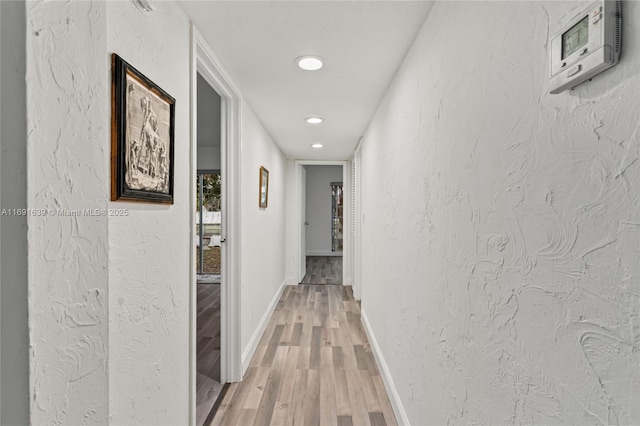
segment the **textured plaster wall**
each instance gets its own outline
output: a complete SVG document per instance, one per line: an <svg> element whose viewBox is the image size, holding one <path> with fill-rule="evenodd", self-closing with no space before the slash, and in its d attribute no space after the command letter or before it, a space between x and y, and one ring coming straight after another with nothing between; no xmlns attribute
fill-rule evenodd
<svg viewBox="0 0 640 426"><path fill-rule="evenodd" d="M5 167L5 133L2 141L3 205L5 172L27 170L27 188L16 192L27 207L56 212L28 218L28 254L21 258L29 261L30 421L35 424L187 424L189 417L189 205L189 187L190 23L176 2L156 2L154 13L142 13L130 2L53 2L35 1L27 3L26 20L28 148L23 152L28 168L16 153L12 167ZM110 175L110 53L116 52L176 99L175 205L108 202ZM284 279L284 245L286 160L247 104L242 105L242 242L241 281L242 291L242 343L245 350ZM270 169L269 208L257 209L259 165ZM107 208L127 210L127 216L82 216L74 210ZM2 283L5 296L5 238L8 232L3 218ZM3 128L5 132L5 87L3 79ZM15 326L27 327L26 318ZM29 404L26 395L18 400ZM3 38L3 64L6 51Z"/></svg>
<svg viewBox="0 0 640 426"><path fill-rule="evenodd" d="M362 304L411 424L638 424L640 385L640 185L640 3L624 2L624 42L622 63L575 90L558 95L548 95L546 42L549 29L574 3L548 2L437 2L382 102L365 135L362 151L362 194L364 221L362 228Z"/></svg>
<svg viewBox="0 0 640 426"><path fill-rule="evenodd" d="M332 166L310 165L305 167L307 171L306 178L306 218L309 224L306 228L306 251L307 255L332 255L331 226L332 205L331 182L342 182L343 178L342 166Z"/></svg>
<svg viewBox="0 0 640 426"><path fill-rule="evenodd" d="M47 210L47 215L34 214L28 217L28 262L31 424L105 424L108 419L107 357L108 347L108 237L106 216L84 216L71 213L79 209L106 208L109 190L109 76L106 49L106 10L103 2L27 2L26 36L27 128L27 208Z"/></svg>
<svg viewBox="0 0 640 426"><path fill-rule="evenodd" d="M1 311L0 350L1 386L0 425L27 424L29 414L29 362L27 264L27 217L3 215L0 219L2 230L0 252L0 291ZM1 1L0 6L0 118L2 127L0 131L1 148L0 175L0 209L26 208L26 139L27 135L26 114L26 89L25 80L26 54L25 43L26 34L25 3L13 1Z"/></svg>
<svg viewBox="0 0 640 426"><path fill-rule="evenodd" d="M287 170L287 161L248 104L243 101L241 108L241 131L242 135L241 160L242 167L241 178L241 219L241 274L242 290L241 325L242 333L241 338L243 354L248 349L250 342L271 302L285 280L285 206ZM259 172L260 166L264 166L269 172L268 208L263 209L258 208Z"/></svg>
<svg viewBox="0 0 640 426"><path fill-rule="evenodd" d="M176 99L174 204L170 206L133 203L110 203L110 207L129 209L127 217L111 217L109 221L109 277L110 335L109 358L110 413L112 422L118 424L176 425L187 424L189 409L189 281L191 271L189 267L189 209L193 200L189 198L190 80L190 23L180 7L175 2L155 2L153 13L142 13L130 2L107 2L107 37L106 54L117 53Z"/></svg>

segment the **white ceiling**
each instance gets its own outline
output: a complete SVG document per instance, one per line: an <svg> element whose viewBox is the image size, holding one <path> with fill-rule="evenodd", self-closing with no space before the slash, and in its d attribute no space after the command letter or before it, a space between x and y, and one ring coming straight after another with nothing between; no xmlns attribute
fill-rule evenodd
<svg viewBox="0 0 640 426"><path fill-rule="evenodd" d="M433 4L427 1L205 1L180 1L183 7L232 77L242 94L273 138L288 158L315 160L344 160L349 159L398 67ZM293 62L301 55L316 55L325 58L326 66L317 72L302 71ZM322 125L308 125L304 119L314 115L325 117ZM325 145L319 150L309 147L316 141Z"/></svg>

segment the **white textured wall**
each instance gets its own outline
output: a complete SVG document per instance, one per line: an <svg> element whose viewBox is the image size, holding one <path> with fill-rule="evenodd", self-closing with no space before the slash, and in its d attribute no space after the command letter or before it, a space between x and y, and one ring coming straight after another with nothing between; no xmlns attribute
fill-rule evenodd
<svg viewBox="0 0 640 426"><path fill-rule="evenodd" d="M64 216L59 211L105 208L109 194L109 71L106 50L106 11L103 2L27 2L27 143L27 208L49 210L46 216L33 215L28 218L28 261L31 424L105 424L108 419L107 361L108 343L107 295L108 285L108 248L107 217Z"/></svg>
<svg viewBox="0 0 640 426"><path fill-rule="evenodd" d="M307 171L306 178L306 219L309 224L306 228L306 251L307 255L331 255L332 251L331 228L332 203L331 182L342 182L343 178L343 173L342 166L333 166L309 165L305 167Z"/></svg>
<svg viewBox="0 0 640 426"><path fill-rule="evenodd" d="M437 2L366 132L362 150L363 250L362 304L411 424L639 424L640 366L640 268L640 3L624 2L624 42L622 63L575 90L558 95L547 94L547 28L576 3L544 2Z"/></svg>
<svg viewBox="0 0 640 426"><path fill-rule="evenodd" d="M189 196L190 172L189 168L190 110L190 23L180 7L173 2L155 2L153 13L142 13L130 2L107 2L107 53L117 53L176 99L174 204L170 206L134 203L110 203L111 208L129 208L130 216L109 218L109 297L110 335L109 358L110 414L114 424L174 425L187 423L189 410L189 285L190 273L189 250L190 246L189 211L192 201Z"/></svg>
<svg viewBox="0 0 640 426"><path fill-rule="evenodd" d="M248 105L243 101L241 108L242 137L241 160L242 167L241 182L241 220L241 277L242 285L241 296L242 300L241 315L242 334L241 339L243 352L247 351L263 316L285 280L285 202L286 194L287 162L284 156ZM268 206L265 210L258 207L259 175L260 165L266 167L269 172L269 183Z"/></svg>
<svg viewBox="0 0 640 426"><path fill-rule="evenodd" d="M190 23L175 2L156 2L153 13L143 14L130 2L27 2L27 152L27 190L17 191L28 207L61 210L109 208L129 210L126 217L92 217L51 215L29 218L29 293L31 422L35 424L187 424L189 412L189 205L189 187ZM115 52L176 98L175 205L108 202L110 179L110 54ZM242 283L242 343L245 350L284 279L284 245L286 160L246 103L242 109ZM257 206L259 165L271 170L269 209L259 210ZM5 222L3 217L3 304L5 292ZM2 167L2 174L19 166L19 153L10 152L14 168ZM3 133L3 162L6 153ZM15 326L26 327L26 320Z"/></svg>

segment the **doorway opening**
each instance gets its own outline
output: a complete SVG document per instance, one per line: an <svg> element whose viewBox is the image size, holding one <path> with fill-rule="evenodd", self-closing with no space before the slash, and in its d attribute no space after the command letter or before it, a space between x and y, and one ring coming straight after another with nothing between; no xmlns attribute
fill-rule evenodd
<svg viewBox="0 0 640 426"><path fill-rule="evenodd" d="M199 73L197 79L197 133L196 156L197 161L196 186L196 205L195 232L197 286L196 295L197 316L196 323L196 425L203 426L214 410L224 388L221 378L221 306L222 250L222 183L223 177L221 171L221 97Z"/></svg>
<svg viewBox="0 0 640 426"><path fill-rule="evenodd" d="M299 284L323 284L348 285L347 274L342 259L349 259L345 255L345 249L349 248L345 241L348 237L348 225L345 220L348 216L346 199L345 180L346 166L345 162L299 162L300 212L299 267Z"/></svg>
<svg viewBox="0 0 640 426"><path fill-rule="evenodd" d="M190 294L189 401L189 424L201 425L210 423L229 383L241 380L243 375L241 359L240 322L240 246L240 112L241 98L217 59L198 30L192 25L191 100L191 175L190 196L192 200L190 214ZM218 289L216 294L198 298L207 286L203 281L210 281L209 289ZM215 393L212 389L222 387L222 391L211 407ZM202 125L211 124L216 121L214 129L203 129ZM213 385L202 377L215 380L219 384ZM211 265L212 261L219 264L219 269ZM201 102L209 97L209 104ZM202 94L204 88L209 94ZM218 138L219 142L209 140Z"/></svg>

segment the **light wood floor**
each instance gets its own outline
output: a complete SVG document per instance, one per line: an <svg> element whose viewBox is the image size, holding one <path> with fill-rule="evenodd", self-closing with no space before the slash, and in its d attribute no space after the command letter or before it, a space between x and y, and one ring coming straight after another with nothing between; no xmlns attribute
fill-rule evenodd
<svg viewBox="0 0 640 426"><path fill-rule="evenodd" d="M392 409L360 320L360 304L353 299L351 287L327 285L301 285L286 287L242 382L231 384L211 425L265 426L270 425L358 425L397 425Z"/></svg>
<svg viewBox="0 0 640 426"><path fill-rule="evenodd" d="M343 260L342 256L306 256L306 274L301 283L304 284L343 284L342 279L343 272L342 267Z"/></svg>
<svg viewBox="0 0 640 426"><path fill-rule="evenodd" d="M196 384L196 421L199 426L204 424L223 387L220 380L220 284L197 284L197 335Z"/></svg>

